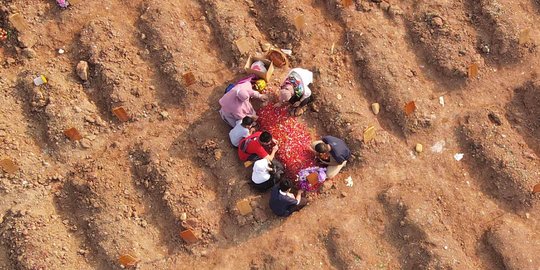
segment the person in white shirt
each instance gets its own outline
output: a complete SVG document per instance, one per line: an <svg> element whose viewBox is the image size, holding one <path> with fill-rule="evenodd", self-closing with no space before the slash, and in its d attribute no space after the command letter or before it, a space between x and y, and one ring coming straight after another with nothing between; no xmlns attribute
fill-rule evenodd
<svg viewBox="0 0 540 270"><path fill-rule="evenodd" d="M257 191L264 192L270 188L279 181L283 172L283 166L280 162L275 159L271 158L264 158L256 161L253 166L252 181L252 185Z"/></svg>
<svg viewBox="0 0 540 270"><path fill-rule="evenodd" d="M252 117L247 116L242 119L243 120L238 120L234 128L230 130L229 135L231 143L236 147L238 147L239 142L244 138L250 136L253 130L252 129L254 125L254 121Z"/></svg>
<svg viewBox="0 0 540 270"><path fill-rule="evenodd" d="M310 103L313 99L311 90L308 85L313 82L313 73L307 69L299 68L293 68L288 74L281 87L279 94L279 101L274 106L280 106L285 103L290 103L292 107L291 114L298 116L302 115L306 109L306 105Z"/></svg>

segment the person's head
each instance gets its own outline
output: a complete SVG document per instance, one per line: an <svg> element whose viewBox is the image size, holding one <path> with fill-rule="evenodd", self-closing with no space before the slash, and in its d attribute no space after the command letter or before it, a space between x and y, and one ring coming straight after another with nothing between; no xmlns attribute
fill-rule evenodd
<svg viewBox="0 0 540 270"><path fill-rule="evenodd" d="M292 85L288 84L285 85L281 87L283 88L280 89L279 98L280 102L285 102L291 99L293 93L293 89Z"/></svg>
<svg viewBox="0 0 540 270"><path fill-rule="evenodd" d="M284 179L279 183L279 187L282 192L287 192L292 188L292 184L290 180L288 179Z"/></svg>
<svg viewBox="0 0 540 270"><path fill-rule="evenodd" d="M263 131L259 137L260 142L265 145L271 143L272 141L272 136L269 132L265 131L264 132Z"/></svg>
<svg viewBox="0 0 540 270"><path fill-rule="evenodd" d="M253 124L254 123L253 118L249 117L250 116L245 116L242 120L241 125L246 128L250 128Z"/></svg>
<svg viewBox="0 0 540 270"><path fill-rule="evenodd" d="M236 95L239 100L243 102L248 101L250 97L249 93L245 89L239 88L236 91Z"/></svg>
<svg viewBox="0 0 540 270"><path fill-rule="evenodd" d="M319 153L326 153L330 151L331 150L330 145L322 142L315 145L315 151Z"/></svg>

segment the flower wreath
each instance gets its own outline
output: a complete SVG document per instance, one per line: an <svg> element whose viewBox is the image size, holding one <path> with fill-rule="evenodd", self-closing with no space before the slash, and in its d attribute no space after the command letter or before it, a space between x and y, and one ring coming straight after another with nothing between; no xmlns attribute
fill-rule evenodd
<svg viewBox="0 0 540 270"><path fill-rule="evenodd" d="M300 170L297 176L298 176L298 180L297 184L299 189L306 191L314 191L318 190L321 185L326 179L326 171L327 169L323 167L311 167ZM317 173L317 183L314 185L308 181L308 175L312 174L313 173Z"/></svg>

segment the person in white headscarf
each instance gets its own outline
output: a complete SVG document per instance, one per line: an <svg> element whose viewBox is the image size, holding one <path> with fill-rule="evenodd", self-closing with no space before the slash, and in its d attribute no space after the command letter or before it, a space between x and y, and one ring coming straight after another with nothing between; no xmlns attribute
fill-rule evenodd
<svg viewBox="0 0 540 270"><path fill-rule="evenodd" d="M279 100L276 106L280 106L284 104L289 103L292 107L291 113L296 116L302 115L305 111L308 104L313 101L312 92L308 85L313 82L313 73L307 69L299 68L294 68L290 70L281 87L279 94Z"/></svg>

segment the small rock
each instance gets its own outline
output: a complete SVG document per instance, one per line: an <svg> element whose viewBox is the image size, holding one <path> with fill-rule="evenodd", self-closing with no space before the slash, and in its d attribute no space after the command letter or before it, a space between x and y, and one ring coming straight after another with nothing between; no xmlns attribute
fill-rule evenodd
<svg viewBox="0 0 540 270"><path fill-rule="evenodd" d="M371 106L371 108L374 114L377 115L380 111L380 104L378 103L373 103Z"/></svg>
<svg viewBox="0 0 540 270"><path fill-rule="evenodd" d="M260 208L257 208L253 211L253 215L256 221L259 222L265 222L268 218L268 217L265 212L261 209Z"/></svg>
<svg viewBox="0 0 540 270"><path fill-rule="evenodd" d="M416 143L415 150L418 154L419 153L423 152L423 145L418 143L417 145Z"/></svg>
<svg viewBox="0 0 540 270"><path fill-rule="evenodd" d="M34 49L28 48L24 48L22 51L22 53L25 57L30 58L28 59L34 58L38 55L37 54Z"/></svg>
<svg viewBox="0 0 540 270"><path fill-rule="evenodd" d="M340 196L341 194L341 198L342 196L343 198L348 196L349 195L345 192L341 192Z"/></svg>
<svg viewBox="0 0 540 270"><path fill-rule="evenodd" d="M389 14L394 17L398 16L403 15L403 10L397 6L395 5L391 5L389 9L388 10Z"/></svg>
<svg viewBox="0 0 540 270"><path fill-rule="evenodd" d="M181 213L180 218L181 221L183 221L187 220L187 214L188 213L185 212Z"/></svg>
<svg viewBox="0 0 540 270"><path fill-rule="evenodd" d="M81 142L81 146L85 149L87 149L91 147L91 143L89 139L85 138L84 138L79 142Z"/></svg>
<svg viewBox="0 0 540 270"><path fill-rule="evenodd" d="M442 18L438 16L434 16L431 20L432 27L433 26L439 28L441 28L444 24L444 22Z"/></svg>
<svg viewBox="0 0 540 270"><path fill-rule="evenodd" d="M387 11L389 9L390 5L388 2L384 2L384 1L380 3L380 7L383 11Z"/></svg>
<svg viewBox="0 0 540 270"><path fill-rule="evenodd" d="M342 95L341 94L337 94L337 99L340 100L342 99Z"/></svg>
<svg viewBox="0 0 540 270"><path fill-rule="evenodd" d="M89 67L87 62L85 61L81 61L77 64L76 68L77 74L83 81L87 81L88 79L88 71Z"/></svg>
<svg viewBox="0 0 540 270"><path fill-rule="evenodd" d="M481 47L481 51L486 54L489 54L490 52L490 47L487 45L482 45Z"/></svg>
<svg viewBox="0 0 540 270"><path fill-rule="evenodd" d="M168 112L167 111L164 111L160 112L161 117L164 119L168 119L170 116Z"/></svg>

